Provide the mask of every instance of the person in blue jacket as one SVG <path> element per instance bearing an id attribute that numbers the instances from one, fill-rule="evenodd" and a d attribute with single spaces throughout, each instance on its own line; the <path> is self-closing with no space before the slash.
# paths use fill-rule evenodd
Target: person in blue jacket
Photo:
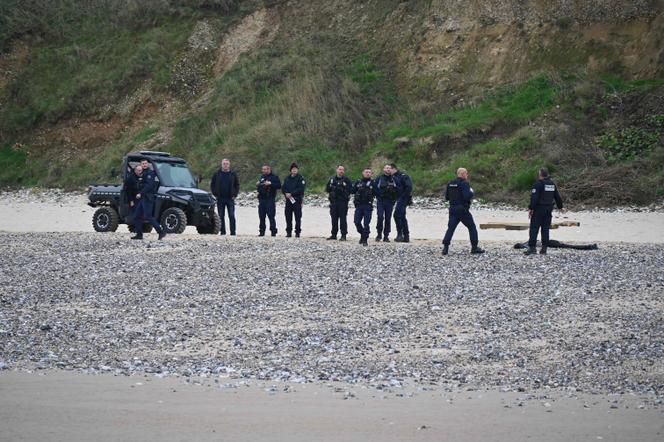
<path id="1" fill-rule="evenodd" d="M 158 239 L 161 240 L 166 236 L 165 232 L 153 216 L 155 193 L 157 189 L 155 172 L 150 169 L 148 160 L 141 160 L 142 172 L 140 181 L 140 186 L 135 196 L 136 205 L 134 211 L 134 229 L 135 235 L 130 239 L 143 240 L 143 220 L 147 220 L 155 229 L 159 235 Z"/>
<path id="2" fill-rule="evenodd" d="M 394 205 L 398 197 L 397 183 L 393 175 L 393 170 L 390 164 L 384 166 L 382 175 L 375 179 L 374 183 L 375 187 L 377 206 L 377 223 L 376 227 L 377 235 L 375 239 L 377 242 L 381 241 L 390 242 L 389 237 L 391 230 L 391 221 Z"/>
<path id="3" fill-rule="evenodd" d="M 398 194 L 394 211 L 394 218 L 396 227 L 397 235 L 394 242 L 409 242 L 409 228 L 406 215 L 407 207 L 412 204 L 412 198 L 413 184 L 409 175 L 398 169 L 395 164 L 391 164 L 392 174 L 396 181 Z"/>
<path id="4" fill-rule="evenodd" d="M 356 181 L 352 187 L 352 192 L 354 196 L 355 213 L 354 214 L 354 223 L 358 232 L 361 236 L 359 243 L 364 246 L 368 245 L 367 241 L 370 235 L 370 226 L 373 207 L 373 201 L 375 194 L 375 184 L 371 178 L 373 173 L 370 167 L 366 167 L 362 173 L 362 178 Z"/>
<path id="5" fill-rule="evenodd" d="M 292 163 L 290 167 L 290 174 L 285 178 L 281 189 L 285 199 L 286 236 L 291 238 L 293 229 L 293 216 L 295 219 L 295 236 L 299 239 L 301 232 L 301 224 L 303 200 L 305 190 L 306 182 L 303 176 L 299 174 L 299 169 L 297 163 Z"/>
<path id="6" fill-rule="evenodd" d="M 259 215 L 259 236 L 265 236 L 266 224 L 265 220 L 266 216 L 269 220 L 271 236 L 276 236 L 278 230 L 275 217 L 276 213 L 276 205 L 275 200 L 277 192 L 281 187 L 281 183 L 278 176 L 272 173 L 272 169 L 270 165 L 263 165 L 261 170 L 262 174 L 256 184 L 258 195 L 259 205 L 258 209 Z"/>
<path id="7" fill-rule="evenodd" d="M 529 209 L 530 226 L 529 235 L 528 250 L 524 253 L 528 255 L 536 254 L 536 248 L 537 238 L 540 228 L 542 244 L 540 254 L 546 254 L 549 243 L 549 231 L 551 223 L 554 201 L 558 209 L 564 214 L 566 211 L 563 206 L 563 202 L 556 185 L 550 178 L 547 168 L 540 168 L 538 175 L 538 179 L 532 188 Z"/>
<path id="8" fill-rule="evenodd" d="M 468 171 L 464 168 L 457 169 L 457 178 L 449 182 L 446 187 L 445 198 L 450 203 L 449 212 L 448 227 L 443 240 L 443 249 L 442 254 L 447 255 L 452 237 L 456 228 L 459 223 L 463 223 L 469 230 L 472 254 L 480 254 L 485 252 L 478 245 L 478 232 L 472 216 L 469 210 L 474 196 L 474 192 L 468 181 Z"/>

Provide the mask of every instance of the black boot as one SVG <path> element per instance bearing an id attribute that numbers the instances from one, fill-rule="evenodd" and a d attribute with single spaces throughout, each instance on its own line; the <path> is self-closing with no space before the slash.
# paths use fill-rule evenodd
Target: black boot
<path id="1" fill-rule="evenodd" d="M 362 245 L 366 247 L 367 245 L 368 247 L 368 236 L 364 237 L 362 237 L 361 242 Z"/>
<path id="2" fill-rule="evenodd" d="M 346 235 L 341 235 L 340 239 L 338 240 L 342 241 L 346 241 Z"/>
<path id="3" fill-rule="evenodd" d="M 396 238 L 395 237 L 395 242 L 403 242 L 404 240 L 404 236 L 403 238 L 402 234 L 398 234 Z"/>
<path id="4" fill-rule="evenodd" d="M 540 252 L 541 255 L 546 255 L 547 253 L 547 248 L 546 246 L 542 246 Z"/>
<path id="5" fill-rule="evenodd" d="M 442 254 L 443 256 L 448 255 L 449 250 L 449 246 L 448 244 L 444 244 L 443 251 L 442 249 Z"/>
<path id="6" fill-rule="evenodd" d="M 332 235 L 329 237 L 325 239 L 329 240 L 335 240 L 337 239 L 336 235 Z"/>
<path id="7" fill-rule="evenodd" d="M 167 233 L 162 229 L 158 236 L 158 240 L 162 240 L 166 237 Z"/>
<path id="8" fill-rule="evenodd" d="M 529 246 L 527 250 L 523 253 L 526 255 L 533 255 L 537 253 L 537 251 L 535 247 L 531 247 Z"/>
<path id="9" fill-rule="evenodd" d="M 277 233 L 277 231 L 273 231 L 272 233 L 271 231 L 271 236 L 274 237 L 276 237 Z"/>
<path id="10" fill-rule="evenodd" d="M 376 242 L 380 242 L 382 238 L 381 235 L 377 235 L 375 239 Z"/>
<path id="11" fill-rule="evenodd" d="M 297 238 L 300 238 L 300 233 L 299 232 L 295 234 L 296 239 Z"/>
<path id="12" fill-rule="evenodd" d="M 473 246 L 471 250 L 471 254 L 480 254 L 485 253 L 485 250 L 480 248 L 479 246 Z"/>
<path id="13" fill-rule="evenodd" d="M 143 236 L 141 234 L 137 234 L 133 236 L 130 238 L 133 240 L 142 240 L 143 238 Z"/>
<path id="14" fill-rule="evenodd" d="M 265 236 L 265 232 L 259 232 L 259 236 L 261 237 Z"/>
<path id="15" fill-rule="evenodd" d="M 286 237 L 288 238 L 292 237 L 292 236 L 291 232 L 287 232 Z"/>
<path id="16" fill-rule="evenodd" d="M 409 237 L 409 235 L 403 235 L 403 237 L 402 242 L 407 243 L 409 243 L 410 242 Z"/>
<path id="17" fill-rule="evenodd" d="M 391 240 L 387 237 L 386 236 L 383 240 L 383 242 L 389 243 L 390 241 Z"/>

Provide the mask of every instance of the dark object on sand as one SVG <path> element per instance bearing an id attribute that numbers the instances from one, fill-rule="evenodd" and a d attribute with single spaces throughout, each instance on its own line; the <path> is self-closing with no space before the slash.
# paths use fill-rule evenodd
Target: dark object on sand
<path id="1" fill-rule="evenodd" d="M 559 241 L 553 240 L 549 240 L 548 247 L 549 248 L 576 249 L 574 250 L 597 250 L 598 248 L 597 244 L 567 244 Z M 528 241 L 522 243 L 518 243 L 514 245 L 515 249 L 528 249 Z M 538 242 L 538 246 L 541 244 Z"/>

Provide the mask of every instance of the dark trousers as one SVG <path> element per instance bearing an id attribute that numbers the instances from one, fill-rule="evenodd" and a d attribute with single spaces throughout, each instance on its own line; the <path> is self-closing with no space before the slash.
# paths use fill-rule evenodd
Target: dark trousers
<path id="1" fill-rule="evenodd" d="M 229 197 L 225 197 L 217 199 L 217 207 L 219 216 L 221 221 L 220 230 L 221 235 L 226 233 L 225 215 L 225 211 L 228 210 L 228 215 L 230 227 L 230 231 L 231 235 L 237 234 L 236 233 L 235 204 L 233 199 Z"/>
<path id="2" fill-rule="evenodd" d="M 295 233 L 300 235 L 301 231 L 302 205 L 302 200 L 296 200 L 294 204 L 287 200 L 286 199 L 285 206 L 286 232 L 289 234 L 293 231 L 293 224 L 292 226 L 293 216 L 295 219 Z"/>
<path id="3" fill-rule="evenodd" d="M 406 216 L 406 211 L 408 204 L 409 198 L 399 198 L 396 203 L 394 214 L 395 223 L 396 225 L 397 235 L 409 236 L 409 231 L 408 222 Z"/>
<path id="4" fill-rule="evenodd" d="M 391 231 L 391 219 L 394 206 L 394 202 L 388 199 L 384 200 L 378 200 L 377 203 L 377 226 L 376 224 L 377 235 L 383 237 L 387 239 Z"/>
<path id="5" fill-rule="evenodd" d="M 552 217 L 552 207 L 542 207 L 540 206 L 535 208 L 530 221 L 529 238 L 528 247 L 536 247 L 538 233 L 541 228 L 541 239 L 543 247 L 547 247 L 549 242 L 549 233 Z"/>
<path id="6" fill-rule="evenodd" d="M 443 240 L 443 245 L 449 245 L 455 230 L 458 224 L 461 223 L 468 228 L 470 236 L 471 245 L 474 247 L 478 245 L 478 232 L 472 216 L 467 208 L 460 206 L 452 206 L 449 210 L 449 217 L 447 230 Z"/>
<path id="7" fill-rule="evenodd" d="M 161 227 L 153 216 L 153 202 L 142 198 L 137 201 L 134 211 L 134 231 L 137 236 L 142 236 L 143 232 L 143 224 L 144 220 L 149 222 L 155 229 L 160 234 L 162 231 Z"/>
<path id="8" fill-rule="evenodd" d="M 362 237 L 363 239 L 367 239 L 370 234 L 370 226 L 372 215 L 373 208 L 371 204 L 361 204 L 356 206 L 354 214 L 354 223 L 358 232 Z"/>
<path id="9" fill-rule="evenodd" d="M 341 201 L 334 201 L 330 202 L 330 214 L 332 225 L 331 232 L 332 236 L 336 236 L 340 229 L 342 236 L 347 235 L 347 221 L 348 205 L 348 201 L 343 200 Z"/>
<path id="10" fill-rule="evenodd" d="M 266 223 L 265 221 L 266 215 L 269 220 L 270 227 L 270 231 L 275 234 L 277 233 L 276 218 L 275 220 L 276 210 L 276 205 L 274 199 L 259 199 L 259 204 L 258 208 L 259 216 L 259 233 L 265 233 L 266 227 Z"/>

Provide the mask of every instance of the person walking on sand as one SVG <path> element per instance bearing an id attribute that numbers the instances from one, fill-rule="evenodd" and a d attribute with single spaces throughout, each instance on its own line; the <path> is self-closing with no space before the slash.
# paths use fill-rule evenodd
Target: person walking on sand
<path id="1" fill-rule="evenodd" d="M 134 229 L 135 235 L 130 239 L 137 240 L 143 240 L 143 220 L 148 221 L 155 229 L 158 234 L 158 239 L 161 240 L 166 236 L 166 233 L 155 219 L 153 214 L 156 189 L 157 185 L 155 180 L 156 176 L 154 171 L 150 169 L 148 160 L 141 160 L 142 171 L 139 184 L 138 191 L 135 196 L 136 204 L 134 212 Z"/>
<path id="2" fill-rule="evenodd" d="M 370 226 L 373 207 L 373 202 L 375 195 L 375 184 L 371 179 L 373 172 L 368 166 L 363 170 L 362 177 L 353 184 L 352 191 L 354 198 L 355 211 L 354 216 L 354 223 L 358 232 L 361 236 L 359 243 L 364 246 L 368 245 L 368 239 L 370 235 Z"/>
<path id="3" fill-rule="evenodd" d="M 449 182 L 446 187 L 445 198 L 450 203 L 449 212 L 448 227 L 443 240 L 443 249 L 442 254 L 447 255 L 453 234 L 459 223 L 463 223 L 469 230 L 472 254 L 480 254 L 486 252 L 478 246 L 478 232 L 472 216 L 469 210 L 474 196 L 474 192 L 468 181 L 469 173 L 465 168 L 459 168 L 456 173 L 458 178 Z"/>

